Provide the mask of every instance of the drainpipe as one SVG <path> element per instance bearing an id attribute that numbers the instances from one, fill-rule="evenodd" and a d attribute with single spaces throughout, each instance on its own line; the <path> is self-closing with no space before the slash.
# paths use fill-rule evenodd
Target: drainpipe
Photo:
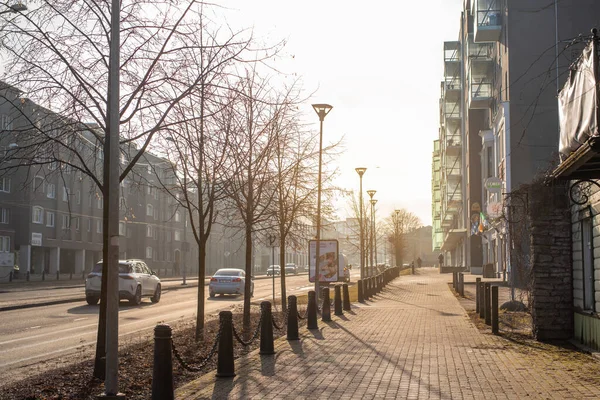
<path id="1" fill-rule="evenodd" d="M 511 164 L 511 155 L 512 151 L 511 147 L 511 141 L 510 102 L 506 101 L 501 103 L 503 108 L 504 122 L 505 167 L 505 184 L 506 182 L 505 195 L 510 195 L 512 189 Z M 507 222 L 508 228 L 506 232 L 506 249 L 505 253 L 507 269 L 510 271 L 511 301 L 515 301 L 515 288 L 514 284 L 515 276 L 511 261 L 511 246 L 510 223 Z"/>

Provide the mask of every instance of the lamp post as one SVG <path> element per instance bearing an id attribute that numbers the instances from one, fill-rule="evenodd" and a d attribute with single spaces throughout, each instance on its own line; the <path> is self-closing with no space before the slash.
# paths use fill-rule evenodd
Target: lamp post
<path id="1" fill-rule="evenodd" d="M 371 198 L 370 202 L 371 204 L 372 226 L 372 253 L 374 257 L 374 263 L 373 265 L 376 269 L 377 265 L 377 247 L 376 240 L 377 236 L 376 231 L 375 205 L 376 204 L 378 200 L 374 199 Z"/>
<path id="2" fill-rule="evenodd" d="M 369 250 L 370 258 L 369 258 L 371 270 L 371 275 L 374 275 L 374 267 L 373 263 L 374 259 L 373 252 L 373 229 L 374 225 L 373 214 L 373 208 L 374 204 L 373 201 L 373 197 L 377 191 L 373 190 L 367 190 L 367 192 L 370 198 L 371 207 L 369 233 L 370 231 L 369 240 Z"/>
<path id="3" fill-rule="evenodd" d="M 362 178 L 365 172 L 366 172 L 366 168 L 363 167 L 355 168 L 355 169 L 358 174 L 360 178 L 359 201 L 359 209 L 360 207 L 359 216 L 360 240 L 360 270 L 361 280 L 365 278 L 365 268 L 364 243 L 363 220 L 363 209 L 362 186 Z"/>
<path id="4" fill-rule="evenodd" d="M 399 252 L 399 226 L 398 228 L 399 216 L 401 210 L 395 210 L 396 219 L 395 224 L 395 237 L 396 235 L 395 242 L 395 249 L 396 266 L 402 266 L 400 265 L 399 264 L 399 256 L 398 258 Z"/>
<path id="5" fill-rule="evenodd" d="M 320 296 L 319 274 L 318 272 L 320 252 L 320 245 L 321 215 L 321 184 L 322 162 L 322 155 L 323 123 L 324 119 L 332 109 L 332 106 L 327 104 L 313 104 L 312 106 L 319 118 L 320 122 L 319 145 L 318 181 L 317 204 L 316 238 L 315 265 L 315 291 L 317 298 Z"/>

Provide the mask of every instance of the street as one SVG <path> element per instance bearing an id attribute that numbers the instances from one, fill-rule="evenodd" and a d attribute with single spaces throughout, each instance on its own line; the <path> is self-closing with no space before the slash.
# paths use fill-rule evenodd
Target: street
<path id="1" fill-rule="evenodd" d="M 80 360 L 94 355 L 99 306 L 88 306 L 83 299 L 82 301 L 6 311 L 1 312 L 3 322 L 0 328 L 0 376 L 4 383 L 20 379 L 34 372 L 38 372 L 68 364 L 76 358 Z M 165 282 L 163 296 L 158 304 L 154 304 L 145 298 L 140 306 L 130 306 L 127 301 L 120 302 L 119 323 L 119 340 L 121 347 L 137 340 L 151 337 L 153 328 L 160 322 L 172 324 L 178 321 L 193 320 L 196 313 L 196 303 L 197 286 L 181 287 L 181 282 Z M 209 299 L 207 289 L 206 313 L 207 317 L 220 311 L 243 303 L 243 296 L 218 296 L 214 299 Z M 286 276 L 288 290 L 288 294 L 302 294 L 313 288 L 306 275 Z M 272 299 L 272 279 L 255 279 L 254 303 Z M 50 298 L 82 295 L 83 287 L 57 288 L 55 297 L 47 293 L 42 294 Z M 23 298 L 25 292 L 2 293 L 2 302 L 8 302 L 7 297 Z M 275 276 L 276 295 L 280 295 L 279 276 Z M 28 296 L 34 296 L 36 292 L 30 291 Z M 43 292 L 53 292 L 48 289 Z"/>

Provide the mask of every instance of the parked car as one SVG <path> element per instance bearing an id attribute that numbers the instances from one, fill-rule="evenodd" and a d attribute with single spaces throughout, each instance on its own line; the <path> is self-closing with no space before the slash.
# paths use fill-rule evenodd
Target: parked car
<path id="1" fill-rule="evenodd" d="M 267 270 L 267 276 L 276 275 L 280 275 L 280 266 L 278 265 L 271 265 Z"/>
<path id="2" fill-rule="evenodd" d="M 290 274 L 297 275 L 298 273 L 298 269 L 295 263 L 287 263 L 285 266 L 285 271 L 286 275 L 292 275 Z"/>
<path id="3" fill-rule="evenodd" d="M 161 295 L 161 284 L 160 280 L 152 270 L 148 267 L 144 261 L 136 259 L 130 259 L 126 260 L 119 260 L 119 299 L 126 299 L 133 304 L 138 305 L 142 302 L 142 297 L 149 297 L 153 303 L 159 302 Z M 96 305 L 100 299 L 102 275 L 102 261 L 99 261 L 88 275 L 85 282 L 85 290 L 86 300 L 89 305 Z"/>
<path id="4" fill-rule="evenodd" d="M 209 281 L 209 295 L 212 299 L 218 294 L 235 294 L 233 295 L 243 294 L 245 289 L 246 275 L 242 269 L 226 268 L 218 269 Z M 251 281 L 251 288 L 250 295 L 253 296 L 254 288 L 254 282 Z"/>

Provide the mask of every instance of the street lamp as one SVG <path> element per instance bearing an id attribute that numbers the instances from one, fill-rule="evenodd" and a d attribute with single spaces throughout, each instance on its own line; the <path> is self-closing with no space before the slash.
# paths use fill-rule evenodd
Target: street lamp
<path id="1" fill-rule="evenodd" d="M 396 235 L 395 242 L 395 250 L 396 266 L 400 266 L 399 263 L 399 259 L 398 254 L 399 256 L 399 226 L 398 228 L 399 216 L 401 210 L 395 210 L 396 219 L 395 224 L 395 237 Z"/>
<path id="2" fill-rule="evenodd" d="M 373 216 L 373 208 L 374 204 L 373 201 L 373 197 L 376 192 L 375 190 L 368 190 L 367 192 L 370 198 L 371 207 L 370 220 L 370 226 L 369 233 L 370 231 L 369 244 L 370 261 L 371 271 L 371 275 L 374 275 L 373 256 L 373 229 L 374 225 Z"/>
<path id="3" fill-rule="evenodd" d="M 318 268 L 320 253 L 320 246 L 321 214 L 321 185 L 322 163 L 322 150 L 323 128 L 323 123 L 324 119 L 332 109 L 332 106 L 327 104 L 313 104 L 312 106 L 319 117 L 320 123 L 319 146 L 318 180 L 317 214 L 316 229 L 315 274 L 315 292 L 318 299 L 320 295 L 320 290 Z"/>
<path id="4" fill-rule="evenodd" d="M 375 207 L 375 203 L 376 204 L 378 200 L 374 199 L 371 198 L 370 203 L 371 203 L 372 225 L 372 257 L 374 254 L 374 267 L 378 266 L 377 265 L 377 249 L 376 240 L 377 236 L 376 231 Z"/>
<path id="5" fill-rule="evenodd" d="M 363 209 L 362 186 L 362 178 L 365 172 L 366 172 L 366 168 L 360 167 L 355 169 L 358 174 L 360 178 L 359 201 L 359 209 L 360 207 L 359 216 L 360 238 L 360 270 L 361 280 L 365 278 L 364 263 L 365 265 L 364 247 L 363 224 Z"/>

